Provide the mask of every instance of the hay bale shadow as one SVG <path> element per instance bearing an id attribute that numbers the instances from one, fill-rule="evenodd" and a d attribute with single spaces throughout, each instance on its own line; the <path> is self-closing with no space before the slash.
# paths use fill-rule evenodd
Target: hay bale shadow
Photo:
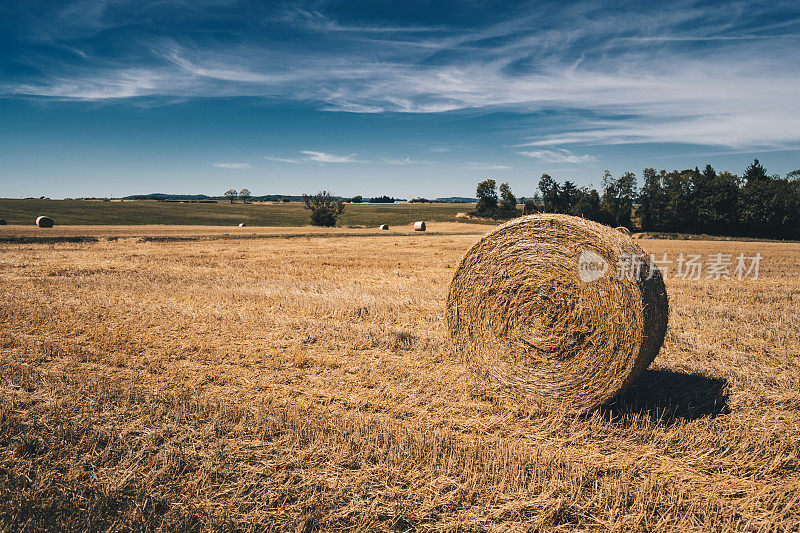
<path id="1" fill-rule="evenodd" d="M 647 370 L 633 385 L 617 398 L 598 408 L 605 417 L 613 421 L 624 423 L 640 416 L 644 416 L 661 424 L 667 425 L 680 421 L 690 421 L 706 417 L 711 418 L 729 413 L 728 400 L 729 396 L 728 381 L 721 378 L 714 378 L 698 373 L 687 373 L 669 370 Z"/>

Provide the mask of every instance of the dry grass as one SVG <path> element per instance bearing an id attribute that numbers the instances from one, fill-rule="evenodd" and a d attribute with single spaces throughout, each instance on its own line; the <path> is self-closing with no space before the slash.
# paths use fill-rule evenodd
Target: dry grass
<path id="1" fill-rule="evenodd" d="M 359 226 L 355 227 L 342 226 L 333 228 L 326 228 L 310 226 L 289 226 L 283 227 L 249 226 L 241 227 L 237 225 L 225 226 L 149 225 L 122 226 L 106 225 L 60 225 L 44 230 L 32 225 L 9 225 L 0 227 L 0 238 L 39 237 L 104 237 L 114 239 L 132 237 L 175 237 L 180 238 L 230 236 L 281 236 L 330 235 L 341 234 L 347 236 L 376 234 L 387 235 L 374 226 L 368 227 Z M 487 231 L 485 226 L 460 222 L 437 222 L 428 224 L 430 232 L 445 234 L 469 234 L 482 235 Z M 414 224 L 390 226 L 390 234 L 414 234 Z"/>
<path id="2" fill-rule="evenodd" d="M 580 417 L 533 415 L 473 385 L 470 373 L 450 354 L 444 320 L 445 291 L 460 258 L 477 236 L 409 235 L 153 243 L 136 239 L 80 244 L 3 244 L 0 252 L 0 530 L 353 530 L 501 530 L 796 531 L 800 526 L 800 312 L 800 245 L 759 243 L 643 241 L 649 252 L 760 252 L 764 257 L 759 281 L 667 281 L 671 307 L 670 327 L 662 352 L 637 386 L 614 404 Z"/>

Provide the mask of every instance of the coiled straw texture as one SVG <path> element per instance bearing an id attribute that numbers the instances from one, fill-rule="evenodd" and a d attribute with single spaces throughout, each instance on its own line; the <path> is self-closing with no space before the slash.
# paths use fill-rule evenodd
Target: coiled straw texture
<path id="1" fill-rule="evenodd" d="M 572 412 L 583 412 L 610 400 L 634 381 L 654 360 L 662 344 L 667 327 L 668 301 L 663 279 L 658 269 L 651 269 L 648 255 L 629 237 L 612 228 L 577 217 L 550 213 L 519 218 L 498 227 L 475 244 L 462 260 L 453 277 L 447 299 L 447 324 L 453 344 L 459 355 L 491 389 L 516 398 L 536 410 Z"/>

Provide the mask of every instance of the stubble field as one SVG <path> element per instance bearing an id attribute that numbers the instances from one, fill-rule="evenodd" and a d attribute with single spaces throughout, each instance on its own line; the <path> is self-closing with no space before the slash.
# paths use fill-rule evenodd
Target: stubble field
<path id="1" fill-rule="evenodd" d="M 798 531 L 800 517 L 800 244 L 641 240 L 647 253 L 762 254 L 759 280 L 681 280 L 667 276 L 671 320 L 665 344 L 650 371 L 624 397 L 581 418 L 530 413 L 482 389 L 451 354 L 443 318 L 447 286 L 461 257 L 479 235 L 402 234 L 155 242 L 132 238 L 88 243 L 0 244 L 0 530 L 398 530 Z"/>

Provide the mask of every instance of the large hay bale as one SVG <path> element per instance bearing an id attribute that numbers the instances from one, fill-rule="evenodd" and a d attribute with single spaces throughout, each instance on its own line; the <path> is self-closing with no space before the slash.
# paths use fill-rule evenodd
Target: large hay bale
<path id="1" fill-rule="evenodd" d="M 379 226 L 379 229 L 384 230 L 389 230 L 389 226 L 387 224 L 383 224 Z"/>
<path id="2" fill-rule="evenodd" d="M 454 346 L 459 355 L 491 389 L 513 397 L 536 409 L 581 412 L 601 404 L 617 395 L 646 369 L 660 349 L 667 327 L 668 299 L 659 269 L 651 270 L 643 252 L 633 240 L 610 227 L 567 215 L 542 214 L 518 218 L 499 227 L 484 237 L 466 253 L 454 275 L 447 298 L 447 324 Z M 626 258 L 635 266 L 641 260 L 641 276 L 618 276 L 617 265 Z"/>
<path id="3" fill-rule="evenodd" d="M 627 227 L 621 226 L 620 227 L 616 227 L 615 230 L 625 235 L 630 236 L 631 236 L 631 232 Z"/>
<path id="4" fill-rule="evenodd" d="M 39 216 L 36 220 L 35 224 L 39 227 L 44 228 L 50 228 L 54 226 L 54 222 L 53 219 L 47 216 Z"/>
<path id="5" fill-rule="evenodd" d="M 426 223 L 423 221 L 419 221 L 414 223 L 414 230 L 417 231 L 426 231 Z"/>

